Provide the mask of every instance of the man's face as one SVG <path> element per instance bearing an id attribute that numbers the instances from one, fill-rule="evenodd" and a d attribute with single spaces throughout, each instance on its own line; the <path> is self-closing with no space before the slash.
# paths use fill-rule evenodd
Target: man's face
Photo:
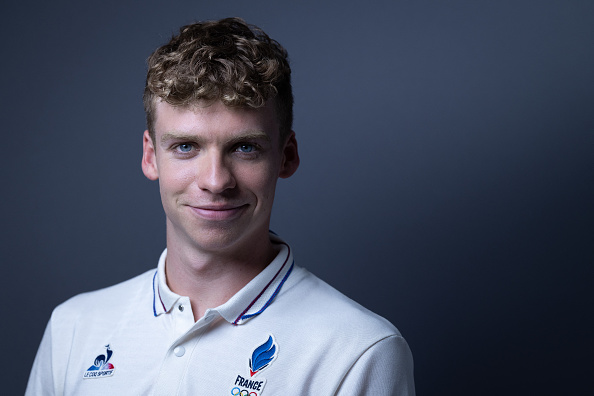
<path id="1" fill-rule="evenodd" d="M 161 197 L 167 219 L 167 233 L 168 247 L 172 242 L 212 253 L 232 253 L 254 246 L 261 246 L 264 240 L 268 241 L 268 230 L 277 178 L 291 176 L 297 168 L 299 162 L 296 143 L 293 132 L 286 142 L 281 142 L 274 104 L 270 103 L 259 109 L 228 108 L 219 101 L 209 106 L 201 105 L 193 107 L 175 107 L 160 101 L 155 105 L 154 143 L 146 130 L 144 135 L 142 167 L 145 174 L 151 180 L 159 179 Z"/>

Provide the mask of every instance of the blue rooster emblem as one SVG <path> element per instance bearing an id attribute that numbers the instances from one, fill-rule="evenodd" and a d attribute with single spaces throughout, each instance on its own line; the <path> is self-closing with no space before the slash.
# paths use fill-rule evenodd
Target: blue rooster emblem
<path id="1" fill-rule="evenodd" d="M 269 334 L 268 340 L 263 344 L 259 346 L 253 351 L 252 356 L 249 360 L 250 375 L 253 376 L 260 371 L 267 367 L 276 357 L 277 347 L 273 337 Z"/>
<path id="2" fill-rule="evenodd" d="M 106 370 L 114 369 L 114 366 L 110 363 L 108 363 L 113 353 L 111 349 L 109 344 L 105 346 L 106 350 L 107 356 L 103 355 L 103 354 L 96 357 L 94 363 L 94 365 L 90 367 L 87 371 Z"/>

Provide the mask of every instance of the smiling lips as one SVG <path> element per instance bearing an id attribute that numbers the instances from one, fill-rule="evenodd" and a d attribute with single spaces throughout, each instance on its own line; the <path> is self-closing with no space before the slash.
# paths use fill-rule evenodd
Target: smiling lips
<path id="1" fill-rule="evenodd" d="M 229 220 L 233 219 L 237 217 L 246 209 L 248 205 L 247 204 L 238 206 L 222 205 L 217 205 L 193 206 L 189 206 L 193 213 L 195 213 L 199 217 L 206 220 L 217 221 Z"/>

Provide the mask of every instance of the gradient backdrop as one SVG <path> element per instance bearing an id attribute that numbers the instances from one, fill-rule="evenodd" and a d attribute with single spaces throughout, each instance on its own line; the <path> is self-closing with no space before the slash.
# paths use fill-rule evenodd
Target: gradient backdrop
<path id="1" fill-rule="evenodd" d="M 164 243 L 164 218 L 156 184 L 145 179 L 140 168 L 144 116 L 141 101 L 147 56 L 184 23 L 238 15 L 266 30 L 289 50 L 294 71 L 295 123 L 303 165 L 292 179 L 280 181 L 272 228 L 294 246 L 297 262 L 365 306 L 391 320 L 406 337 L 414 353 L 418 395 L 580 395 L 593 388 L 594 179 L 594 2 L 586 1 L 146 1 L 40 1 L 5 1 L 1 8 L 2 32 L 1 93 L 2 251 L 2 395 L 22 395 L 34 356 L 52 308 L 75 294 L 111 285 L 155 267 Z"/>

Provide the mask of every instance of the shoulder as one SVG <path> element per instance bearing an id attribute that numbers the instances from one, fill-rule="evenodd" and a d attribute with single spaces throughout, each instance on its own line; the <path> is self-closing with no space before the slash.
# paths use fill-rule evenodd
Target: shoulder
<path id="1" fill-rule="evenodd" d="M 290 370 L 303 383 L 307 382 L 317 389 L 324 389 L 319 393 L 334 394 L 393 394 L 393 390 L 411 389 L 397 394 L 414 395 L 413 367 L 412 354 L 405 340 L 399 331 L 392 323 L 349 298 L 308 271 L 296 266 L 275 302 L 270 305 L 268 314 L 258 320 L 261 326 L 272 330 L 286 356 L 290 356 L 285 370 Z M 386 391 L 383 386 L 390 386 L 390 390 Z"/>
<path id="2" fill-rule="evenodd" d="M 349 332 L 372 334 L 379 339 L 389 336 L 402 336 L 397 328 L 384 318 L 374 313 L 348 297 L 302 267 L 296 267 L 294 282 L 289 283 L 286 292 L 286 299 L 296 300 L 300 303 L 294 305 L 302 317 L 314 318 L 316 323 Z"/>
<path id="3" fill-rule="evenodd" d="M 57 322 L 71 322 L 90 317 L 100 317 L 106 314 L 112 314 L 122 309 L 124 304 L 141 299 L 150 299 L 152 295 L 152 279 L 156 270 L 152 269 L 140 275 L 120 283 L 101 289 L 76 295 L 58 306 L 53 310 L 51 321 L 53 325 Z"/>
<path id="4" fill-rule="evenodd" d="M 300 341 L 308 344 L 314 350 L 323 350 L 330 351 L 345 358 L 351 359 L 351 363 L 373 346 L 381 341 L 389 338 L 400 339 L 405 343 L 398 329 L 386 319 L 376 314 L 349 298 L 308 271 L 300 267 L 295 267 L 291 282 L 287 281 L 287 288 L 280 293 L 277 301 L 270 306 L 269 321 L 277 321 L 279 327 L 285 326 L 290 322 L 290 331 L 295 334 L 300 334 Z"/>
<path id="5" fill-rule="evenodd" d="M 121 322 L 121 317 L 129 317 L 135 308 L 145 310 L 152 316 L 151 308 L 152 298 L 152 278 L 155 273 L 154 269 L 136 277 L 110 287 L 95 291 L 81 294 L 71 298 L 54 309 L 46 329 L 33 366 L 27 390 L 27 395 L 40 394 L 54 388 L 56 394 L 62 394 L 64 388 L 68 370 L 77 370 L 88 365 L 89 356 L 96 356 L 96 346 L 106 345 L 105 336 L 112 333 L 114 325 Z"/>

